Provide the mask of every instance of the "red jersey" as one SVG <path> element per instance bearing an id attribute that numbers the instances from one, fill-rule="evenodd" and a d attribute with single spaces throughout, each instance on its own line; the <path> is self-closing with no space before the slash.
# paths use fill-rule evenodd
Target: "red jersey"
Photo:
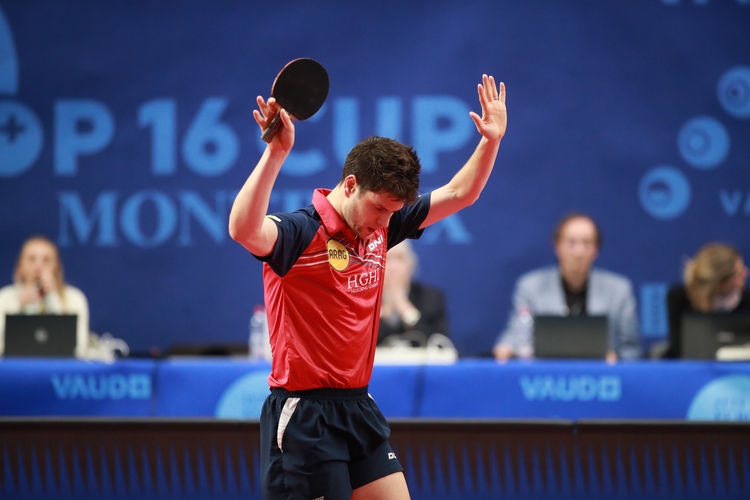
<path id="1" fill-rule="evenodd" d="M 388 227 L 379 229 L 366 242 L 358 239 L 326 199 L 329 190 L 318 189 L 314 192 L 312 205 L 294 212 L 268 215 L 278 226 L 278 239 L 272 255 L 262 258 L 265 300 L 273 358 L 269 385 L 295 391 L 319 388 L 355 388 L 367 386 L 371 376 L 377 339 L 383 282 L 387 250 L 407 238 L 418 238 L 421 234 L 420 226 L 429 212 L 430 195 L 420 196 L 416 202 L 393 214 Z"/>

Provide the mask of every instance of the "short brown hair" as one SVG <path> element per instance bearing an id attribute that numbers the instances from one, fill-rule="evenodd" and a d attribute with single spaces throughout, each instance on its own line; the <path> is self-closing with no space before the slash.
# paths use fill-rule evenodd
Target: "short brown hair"
<path id="1" fill-rule="evenodd" d="M 555 227 L 552 236 L 553 244 L 558 244 L 563 227 L 571 220 L 580 218 L 589 220 L 593 225 L 595 229 L 595 241 L 597 249 L 600 249 L 603 242 L 601 231 L 596 221 L 586 213 L 578 211 L 572 211 L 563 216 L 559 221 Z"/>
<path id="2" fill-rule="evenodd" d="M 414 202 L 418 196 L 419 182 L 419 175 L 421 171 L 420 161 L 415 151 L 410 147 L 388 138 L 373 136 L 362 141 L 353 148 L 347 156 L 344 164 L 341 181 L 350 175 L 354 175 L 363 190 L 378 193 L 386 192 L 396 198 L 410 204 Z"/>

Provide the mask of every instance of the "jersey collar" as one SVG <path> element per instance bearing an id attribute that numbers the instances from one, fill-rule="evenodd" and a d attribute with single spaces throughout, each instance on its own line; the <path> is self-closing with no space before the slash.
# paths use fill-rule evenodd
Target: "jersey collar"
<path id="1" fill-rule="evenodd" d="M 352 242 L 358 241 L 353 232 L 349 227 L 342 219 L 331 204 L 327 198 L 328 194 L 333 190 L 320 188 L 314 190 L 312 202 L 315 209 L 320 216 L 322 222 L 328 234 L 333 236 L 340 234 Z"/>

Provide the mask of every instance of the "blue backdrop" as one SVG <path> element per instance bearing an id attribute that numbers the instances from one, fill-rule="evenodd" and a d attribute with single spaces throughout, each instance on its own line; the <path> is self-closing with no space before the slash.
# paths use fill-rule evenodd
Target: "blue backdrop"
<path id="1" fill-rule="evenodd" d="M 299 125 L 295 151 L 279 177 L 270 210 L 292 209 L 308 204 L 312 188 L 336 184 L 345 153 L 360 139 L 373 134 L 391 136 L 416 147 L 423 161 L 425 190 L 445 183 L 469 156 L 479 138 L 467 113 L 478 108 L 475 87 L 484 71 L 507 83 L 509 124 L 494 173 L 481 199 L 472 207 L 428 231 L 418 243 L 420 278 L 446 290 L 454 341 L 464 356 L 488 351 L 507 317 L 514 280 L 523 272 L 554 261 L 549 236 L 558 217 L 572 209 L 588 211 L 600 222 L 605 238 L 598 265 L 629 275 L 636 287 L 645 339 L 664 336 L 663 298 L 666 285 L 679 280 L 683 260 L 707 240 L 728 240 L 750 258 L 750 2 L 746 0 L 678 0 L 403 2 L 109 2 L 87 1 L 23 2 L 1 0 L 0 7 L 0 278 L 9 283 L 20 243 L 32 233 L 46 233 L 60 245 L 68 279 L 89 296 L 92 329 L 124 338 L 135 351 L 178 343 L 245 342 L 252 306 L 262 302 L 261 265 L 228 237 L 226 224 L 233 197 L 261 155 L 263 144 L 251 115 L 256 94 L 268 94 L 275 73 L 293 57 L 313 57 L 328 67 L 332 87 L 325 107 L 310 121 Z"/>

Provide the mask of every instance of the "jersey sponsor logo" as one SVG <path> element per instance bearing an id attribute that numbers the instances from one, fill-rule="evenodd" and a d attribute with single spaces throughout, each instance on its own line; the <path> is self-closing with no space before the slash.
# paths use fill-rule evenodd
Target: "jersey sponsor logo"
<path id="1" fill-rule="evenodd" d="M 342 244 L 335 240 L 331 239 L 327 242 L 328 252 L 328 257 L 330 265 L 337 271 L 344 271 L 348 267 L 350 260 L 350 256 L 348 251 Z"/>
<path id="2" fill-rule="evenodd" d="M 374 251 L 379 245 L 383 243 L 384 239 L 382 233 L 379 237 L 368 244 L 368 250 L 370 251 Z"/>
<path id="3" fill-rule="evenodd" d="M 374 270 L 359 274 L 350 276 L 347 278 L 348 292 L 355 293 L 374 288 L 378 286 L 380 274 L 378 270 Z"/>

